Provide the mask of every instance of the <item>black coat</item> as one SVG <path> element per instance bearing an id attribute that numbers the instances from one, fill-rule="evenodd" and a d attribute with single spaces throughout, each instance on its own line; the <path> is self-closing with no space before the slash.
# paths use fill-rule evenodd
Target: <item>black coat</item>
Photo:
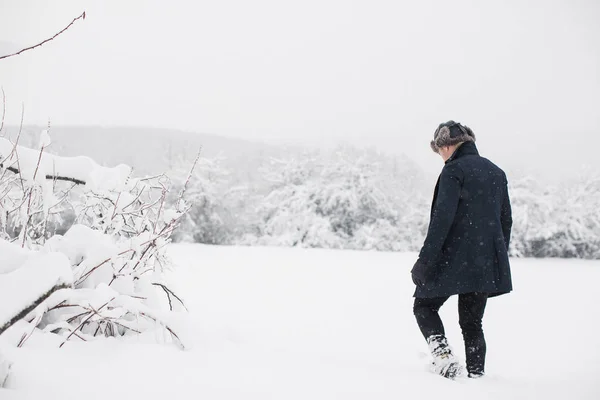
<path id="1" fill-rule="evenodd" d="M 432 206 L 428 232 L 417 263 L 423 267 L 424 285 L 418 285 L 414 297 L 421 298 L 443 297 L 461 293 L 480 292 L 494 296 L 510 292 L 512 288 L 508 251 L 512 222 L 511 209 L 505 173 L 489 160 L 480 156 L 474 142 L 466 142 L 460 146 L 446 162 L 436 185 Z"/>

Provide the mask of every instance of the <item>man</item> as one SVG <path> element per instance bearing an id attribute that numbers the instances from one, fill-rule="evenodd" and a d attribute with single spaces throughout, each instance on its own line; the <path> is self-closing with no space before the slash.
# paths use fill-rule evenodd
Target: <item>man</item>
<path id="1" fill-rule="evenodd" d="M 511 209 L 505 173 L 489 160 L 480 156 L 475 144 L 475 136 L 471 129 L 453 121 L 439 124 L 430 147 L 443 158 L 445 163 L 435 188 L 427 236 L 411 273 L 416 286 L 414 312 L 418 325 L 428 344 L 433 357 L 433 371 L 450 379 L 463 374 L 463 370 L 457 361 L 446 339 L 443 325 L 438 313 L 439 309 L 450 296 L 458 294 L 459 321 L 465 345 L 468 377 L 475 378 L 483 376 L 485 369 L 486 344 L 482 328 L 482 319 L 488 298 L 510 292 L 512 288 L 508 251 L 512 222 Z"/>

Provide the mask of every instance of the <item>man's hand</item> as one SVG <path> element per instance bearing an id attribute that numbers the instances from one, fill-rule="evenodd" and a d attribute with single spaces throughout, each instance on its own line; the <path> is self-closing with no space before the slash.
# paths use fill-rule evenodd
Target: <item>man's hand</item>
<path id="1" fill-rule="evenodd" d="M 412 279 L 414 284 L 418 286 L 424 286 L 426 282 L 427 268 L 426 264 L 419 258 L 414 265 L 411 271 Z"/>

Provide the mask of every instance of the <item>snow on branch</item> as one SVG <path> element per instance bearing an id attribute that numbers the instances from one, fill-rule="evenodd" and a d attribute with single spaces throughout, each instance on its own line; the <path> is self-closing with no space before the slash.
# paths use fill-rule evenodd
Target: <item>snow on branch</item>
<path id="1" fill-rule="evenodd" d="M 19 51 L 11 54 L 0 56 L 0 60 L 12 57 L 20 54 L 26 51 L 34 49 L 41 46 L 50 41 L 51 41 L 69 29 L 73 25 L 74 25 L 76 21 L 80 19 L 84 20 L 86 16 L 85 10 L 81 15 L 75 18 L 63 29 L 57 33 L 53 36 L 37 44 L 30 46 Z"/>
<path id="2" fill-rule="evenodd" d="M 186 310 L 183 300 L 164 282 L 164 273 L 172 264 L 166 250 L 173 231 L 189 208 L 181 198 L 185 191 L 179 191 L 179 200 L 172 204 L 166 202 L 166 197 L 173 189 L 169 178 L 164 175 L 140 179 L 130 178 L 131 168 L 122 164 L 114 168 L 101 167 L 88 157 L 58 157 L 44 151 L 52 143 L 46 130 L 40 135 L 39 150 L 26 148 L 0 137 L 0 163 L 4 168 L 0 172 L 0 237 L 7 240 L 0 241 L 0 326 L 5 329 L 19 319 L 23 322 L 10 330 L 22 337 L 17 346 L 23 346 L 35 332 L 62 335 L 64 342 L 72 340 L 93 340 L 98 337 L 117 337 L 149 331 L 168 332 L 174 344 L 184 349 L 180 331 L 168 313 Z M 32 255 L 61 257 L 68 273 L 68 280 L 62 272 L 48 268 L 41 272 L 25 267 Z M 5 299 L 2 294 L 27 287 L 22 298 L 12 295 Z M 56 180 L 69 180 L 76 185 L 58 184 Z"/>
<path id="3" fill-rule="evenodd" d="M 66 256 L 58 253 L 40 253 L 26 250 L 0 239 L 0 247 L 2 251 L 0 262 L 7 272 L 0 275 L 0 318 L 0 335 L 17 321 L 23 318 L 45 300 L 53 293 L 60 289 L 71 287 L 73 283 L 73 278 L 69 261 Z"/>
<path id="4" fill-rule="evenodd" d="M 68 181 L 85 186 L 93 190 L 124 190 L 132 168 L 123 164 L 110 168 L 100 166 L 88 157 L 81 156 L 75 157 L 61 157 L 45 153 L 42 158 L 39 150 L 35 150 L 11 143 L 7 138 L 0 138 L 0 167 L 20 175 L 24 180 L 33 181 L 44 179 Z"/>

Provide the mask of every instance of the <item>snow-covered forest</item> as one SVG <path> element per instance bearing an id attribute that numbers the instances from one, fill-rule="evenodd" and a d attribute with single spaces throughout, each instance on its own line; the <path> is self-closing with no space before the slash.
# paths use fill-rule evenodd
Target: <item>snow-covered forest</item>
<path id="1" fill-rule="evenodd" d="M 174 233 L 173 241 L 209 244 L 287 246 L 390 251 L 418 251 L 423 241 L 428 222 L 435 176 L 426 174 L 408 155 L 398 155 L 348 145 L 326 148 L 272 146 L 205 135 L 198 136 L 174 131 L 149 130 L 150 140 L 144 142 L 144 129 L 125 129 L 121 135 L 118 129 L 57 128 L 53 145 L 46 150 L 51 153 L 84 154 L 92 157 L 104 165 L 130 164 L 136 176 L 165 174 L 174 189 L 167 197 L 167 204 L 174 205 L 177 200 L 177 192 L 187 180 L 190 167 L 202 146 L 201 156 L 189 182 L 186 197 L 191 209 Z M 550 184 L 526 170 L 510 170 L 508 177 L 514 217 L 511 254 L 516 257 L 600 258 L 600 174 L 593 169 L 583 170 L 576 178 Z M 25 127 L 21 141 L 34 146 L 41 128 Z M 69 216 L 56 226 L 58 232 L 64 232 L 73 221 L 75 211 L 68 211 Z M 125 135 L 119 147 L 112 152 L 110 143 Z M 142 156 L 127 151 L 133 144 L 141 150 Z M 83 132 L 94 145 L 89 147 L 78 132 Z M 102 136 L 111 140 L 103 143 Z"/>
<path id="2" fill-rule="evenodd" d="M 267 160 L 259 167 L 256 181 L 236 183 L 236 171 L 226 168 L 222 158 L 202 158 L 190 185 L 190 212 L 176 233 L 176 240 L 202 243 L 312 247 L 367 250 L 418 251 L 423 242 L 429 219 L 431 191 L 435 182 L 425 182 L 418 170 L 407 158 L 396 158 L 373 151 L 365 151 L 350 147 L 340 147 L 331 151 L 310 151 Z M 559 186 L 546 186 L 529 176 L 513 177 L 509 182 L 514 218 L 511 255 L 518 257 L 600 258 L 600 176 L 596 172 Z M 185 176 L 184 169 L 171 172 L 180 183 Z"/>

